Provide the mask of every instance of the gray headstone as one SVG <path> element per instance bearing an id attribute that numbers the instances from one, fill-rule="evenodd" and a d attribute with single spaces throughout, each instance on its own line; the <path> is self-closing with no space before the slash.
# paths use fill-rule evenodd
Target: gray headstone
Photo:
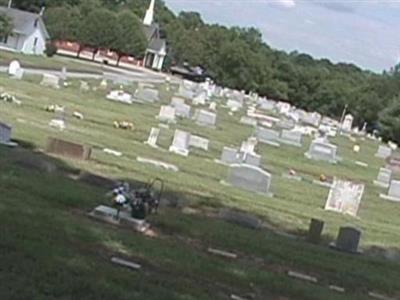
<path id="1" fill-rule="evenodd" d="M 246 153 L 244 156 L 244 163 L 250 165 L 257 167 L 259 167 L 261 164 L 261 156 L 257 154 L 253 153 Z"/>
<path id="2" fill-rule="evenodd" d="M 144 88 L 142 89 L 138 89 L 134 95 L 134 98 L 139 100 L 142 101 L 151 103 L 160 101 L 159 100 L 159 94 L 158 90 L 148 88 Z"/>
<path id="3" fill-rule="evenodd" d="M 388 193 L 389 197 L 397 198 L 400 199 L 400 181 L 398 180 L 392 180 L 390 183 L 390 185 Z"/>
<path id="4" fill-rule="evenodd" d="M 224 147 L 222 153 L 221 158 L 220 160 L 224 163 L 231 164 L 235 164 L 240 162 L 239 158 L 238 157 L 238 153 L 237 149 L 232 148 L 228 147 Z"/>
<path id="5" fill-rule="evenodd" d="M 195 116 L 196 123 L 201 126 L 206 126 L 211 127 L 215 126 L 216 122 L 216 113 L 207 111 L 205 110 L 197 110 Z"/>
<path id="6" fill-rule="evenodd" d="M 256 130 L 256 136 L 259 141 L 263 143 L 269 144 L 275 146 L 279 146 L 279 132 L 269 129 L 262 127 L 257 127 Z"/>
<path id="7" fill-rule="evenodd" d="M 191 106 L 187 104 L 177 104 L 173 107 L 175 107 L 175 112 L 176 116 L 183 118 L 190 118 L 191 114 Z"/>
<path id="8" fill-rule="evenodd" d="M 209 140 L 205 138 L 199 136 L 193 135 L 191 135 L 189 145 L 192 147 L 198 148 L 203 150 L 208 151 L 209 145 Z"/>
<path id="9" fill-rule="evenodd" d="M 384 168 L 380 168 L 377 178 L 378 179 L 374 181 L 374 184 L 383 187 L 389 187 L 392 175 L 392 171 L 390 169 Z"/>
<path id="10" fill-rule="evenodd" d="M 313 141 L 312 142 L 309 149 L 309 150 L 306 154 L 307 157 L 315 160 L 319 160 L 326 161 L 332 163 L 336 163 L 337 159 L 336 155 L 337 153 L 337 146 L 330 144 L 327 142 L 322 141 L 318 139 L 317 139 Z"/>
<path id="11" fill-rule="evenodd" d="M 157 148 L 157 141 L 160 133 L 160 129 L 158 128 L 151 128 L 151 131 L 149 135 L 148 139 L 146 143 L 147 144 L 152 147 Z"/>
<path id="12" fill-rule="evenodd" d="M 375 157 L 386 159 L 388 157 L 392 155 L 392 149 L 390 147 L 382 145 L 379 145 L 377 152 L 375 155 Z"/>
<path id="13" fill-rule="evenodd" d="M 267 172 L 257 167 L 249 165 L 243 164 L 234 164 L 230 166 L 227 179 L 228 183 L 234 186 L 248 191 L 265 194 L 270 194 L 269 190 L 271 181 L 271 175 Z"/>
<path id="14" fill-rule="evenodd" d="M 339 229 L 339 233 L 336 242 L 335 247 L 339 250 L 351 253 L 358 253 L 358 247 L 361 237 L 361 231 L 358 230 L 352 227 L 342 227 Z"/>
<path id="15" fill-rule="evenodd" d="M 299 132 L 286 130 L 282 130 L 280 141 L 282 143 L 299 147 L 303 146 L 302 145 L 302 134 Z"/>
<path id="16" fill-rule="evenodd" d="M 0 122 L 0 144 L 9 144 L 11 139 L 12 129 L 12 127 L 4 123 Z"/>

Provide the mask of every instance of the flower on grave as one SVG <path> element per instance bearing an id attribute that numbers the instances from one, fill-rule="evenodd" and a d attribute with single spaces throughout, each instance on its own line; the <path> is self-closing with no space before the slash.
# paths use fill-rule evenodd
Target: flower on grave
<path id="1" fill-rule="evenodd" d="M 321 174 L 320 177 L 320 181 L 322 182 L 326 182 L 327 181 L 327 177 L 323 174 Z"/>
<path id="2" fill-rule="evenodd" d="M 296 171 L 293 169 L 289 169 L 289 175 L 294 176 L 296 175 Z"/>
<path id="3" fill-rule="evenodd" d="M 13 96 L 7 93 L 4 92 L 0 94 L 0 100 L 11 103 L 17 102 L 16 98 Z"/>

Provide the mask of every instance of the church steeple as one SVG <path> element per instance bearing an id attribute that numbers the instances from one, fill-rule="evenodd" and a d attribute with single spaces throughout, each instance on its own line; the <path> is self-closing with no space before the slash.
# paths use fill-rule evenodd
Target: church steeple
<path id="1" fill-rule="evenodd" d="M 149 26 L 153 23 L 154 15 L 155 0 L 151 0 L 149 8 L 147 9 L 145 17 L 143 21 L 143 24 Z"/>

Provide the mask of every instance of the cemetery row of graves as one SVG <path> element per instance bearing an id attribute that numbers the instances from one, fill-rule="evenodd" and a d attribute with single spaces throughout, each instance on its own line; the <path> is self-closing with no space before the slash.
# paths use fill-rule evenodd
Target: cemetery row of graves
<path id="1" fill-rule="evenodd" d="M 82 81 L 69 79 L 66 69 L 61 79 L 55 75 L 27 76 L 17 68 L 10 73 L 11 78 L 1 76 L 0 115 L 0 141 L 14 154 L 30 143 L 36 152 L 60 159 L 70 167 L 81 171 L 66 177 L 89 182 L 94 188 L 108 191 L 122 182 L 128 182 L 138 195 L 134 182 L 145 183 L 157 178 L 161 183 L 158 213 L 135 219 L 134 206 L 113 207 L 105 194 L 75 207 L 88 213 L 97 221 L 130 227 L 154 238 L 163 232 L 163 226 L 176 234 L 211 242 L 219 241 L 215 247 L 203 245 L 209 252 L 236 260 L 244 250 L 248 257 L 269 257 L 277 265 L 291 267 L 283 272 L 289 279 L 280 279 L 283 285 L 298 282 L 284 294 L 290 298 L 302 289 L 302 299 L 322 299 L 358 299 L 400 296 L 393 283 L 400 270 L 398 266 L 400 237 L 397 228 L 399 224 L 400 181 L 396 180 L 400 161 L 394 143 L 384 144 L 376 137 L 353 127 L 353 117 L 347 114 L 342 122 L 252 94 L 222 88 L 207 82 L 200 84 L 167 78 L 163 84 L 132 83 L 116 78 L 113 82 L 107 79 Z M 257 291 L 258 283 L 250 296 L 245 296 L 242 289 L 230 295 L 232 299 L 261 299 L 272 286 Z M 113 261 L 138 270 L 137 261 L 125 260 L 116 255 Z M 283 244 L 267 251 L 268 235 Z M 375 272 L 383 272 L 389 265 L 393 267 L 387 278 L 372 276 Z M 249 245 L 247 251 L 239 241 L 244 236 Z M 30 161 L 28 165 L 44 170 L 40 163 Z M 318 263 L 312 258 L 316 251 L 322 256 Z M 128 195 L 129 189 L 125 187 L 116 193 Z M 293 247 L 299 247 L 299 253 L 293 253 Z M 139 239 L 138 234 L 132 233 L 132 239 Z M 337 264 L 342 258 L 347 265 Z M 280 275 L 282 270 L 269 271 Z M 85 224 L 91 221 L 85 216 Z"/>

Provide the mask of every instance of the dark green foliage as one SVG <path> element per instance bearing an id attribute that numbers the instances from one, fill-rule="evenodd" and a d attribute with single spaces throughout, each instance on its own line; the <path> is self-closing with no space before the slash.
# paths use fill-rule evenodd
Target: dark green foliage
<path id="1" fill-rule="evenodd" d="M 12 33 L 13 26 L 12 22 L 7 16 L 0 14 L 0 39 Z"/>
<path id="2" fill-rule="evenodd" d="M 50 57 L 54 56 L 57 52 L 57 47 L 52 43 L 47 43 L 46 46 L 46 48 L 45 52 L 48 57 Z"/>

